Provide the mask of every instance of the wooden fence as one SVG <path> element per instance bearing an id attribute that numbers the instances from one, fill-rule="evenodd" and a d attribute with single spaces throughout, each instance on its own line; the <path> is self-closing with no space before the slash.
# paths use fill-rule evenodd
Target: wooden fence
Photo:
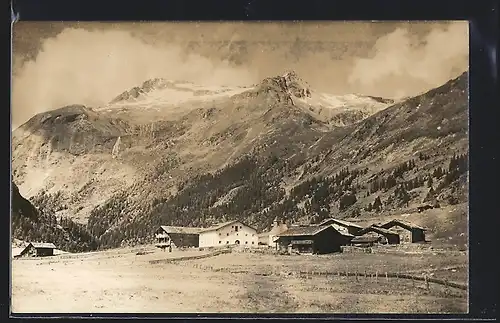
<path id="1" fill-rule="evenodd" d="M 426 289 L 430 288 L 430 284 L 432 283 L 462 290 L 467 290 L 467 285 L 442 279 L 433 278 L 425 275 L 423 276 L 412 275 L 404 273 L 386 272 L 380 273 L 376 272 L 374 273 L 360 272 L 338 271 L 334 272 L 328 271 L 307 271 L 289 272 L 281 270 L 275 270 L 256 272 L 249 270 L 233 269 L 225 267 L 216 267 L 209 265 L 195 263 L 188 265 L 198 269 L 208 270 L 216 272 L 225 272 L 233 274 L 253 274 L 259 276 L 286 276 L 306 278 L 308 279 L 319 276 L 328 277 L 356 277 L 357 280 L 360 277 L 366 277 L 378 280 L 388 280 L 389 278 L 404 279 L 415 281 L 420 281 L 425 282 Z M 197 256 L 197 259 L 209 257 L 215 255 L 211 254 L 204 256 Z M 170 259 L 171 263 L 177 259 Z M 184 266 L 188 264 L 181 264 Z"/>
<path id="2" fill-rule="evenodd" d="M 214 257 L 223 254 L 230 253 L 233 251 L 230 249 L 223 249 L 225 250 L 220 250 L 210 253 L 199 255 L 187 256 L 171 258 L 152 260 L 148 262 L 151 264 L 169 263 L 176 262 L 190 260 L 194 260 L 212 257 Z"/>

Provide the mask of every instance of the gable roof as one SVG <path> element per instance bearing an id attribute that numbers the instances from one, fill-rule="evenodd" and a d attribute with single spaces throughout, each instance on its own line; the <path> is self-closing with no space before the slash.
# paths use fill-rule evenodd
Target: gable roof
<path id="1" fill-rule="evenodd" d="M 398 226 L 402 227 L 408 230 L 414 230 L 412 229 L 423 230 L 427 230 L 424 228 L 419 226 L 412 223 L 400 220 L 394 219 L 382 225 L 379 225 L 379 227 L 385 228 L 387 229 L 397 225 Z"/>
<path id="2" fill-rule="evenodd" d="M 237 222 L 241 223 L 246 226 L 254 230 L 256 230 L 256 229 L 246 224 L 239 220 L 231 220 L 233 221 L 229 221 L 217 224 L 207 228 L 202 228 L 200 232 L 207 232 L 216 230 L 220 229 Z"/>
<path id="3" fill-rule="evenodd" d="M 30 247 L 34 247 L 36 249 L 43 248 L 52 249 L 56 249 L 56 246 L 52 243 L 43 243 L 31 242 L 27 244 L 25 248 L 23 248 L 17 255 L 13 255 L 16 257 L 24 255 L 30 248 Z"/>
<path id="4" fill-rule="evenodd" d="M 284 237 L 287 236 L 291 237 L 296 236 L 313 236 L 321 232 L 326 229 L 331 228 L 333 229 L 340 234 L 346 236 L 351 236 L 353 235 L 342 233 L 340 232 L 330 225 L 325 226 L 315 225 L 311 225 L 307 226 L 299 226 L 291 227 L 287 230 L 276 236 L 280 237 Z"/>
<path id="5" fill-rule="evenodd" d="M 21 254 L 24 249 L 26 248 L 15 247 L 13 248 L 12 249 L 11 255 L 14 257 L 15 257 Z"/>
<path id="6" fill-rule="evenodd" d="M 203 229 L 204 228 L 190 227 L 168 226 L 160 226 L 161 230 L 162 229 L 167 233 L 186 234 L 199 234 Z"/>
<path id="7" fill-rule="evenodd" d="M 347 227 L 352 227 L 360 229 L 363 229 L 363 227 L 357 224 L 347 221 L 337 219 L 333 218 L 328 218 L 324 220 L 318 225 L 325 225 L 330 221 L 342 226 Z"/>
<path id="8" fill-rule="evenodd" d="M 37 243 L 33 242 L 27 245 L 29 246 L 31 244 L 33 247 L 38 248 L 45 248 L 54 249 L 57 247 L 52 243 Z"/>
<path id="9" fill-rule="evenodd" d="M 361 230 L 358 232 L 358 236 L 364 235 L 365 234 L 369 232 L 376 232 L 383 235 L 388 235 L 399 236 L 399 234 L 397 233 L 381 227 L 373 225 Z"/>

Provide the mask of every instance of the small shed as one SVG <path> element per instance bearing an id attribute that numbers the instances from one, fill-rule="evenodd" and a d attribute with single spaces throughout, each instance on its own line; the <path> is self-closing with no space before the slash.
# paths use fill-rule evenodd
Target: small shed
<path id="1" fill-rule="evenodd" d="M 363 227 L 357 224 L 347 221 L 337 219 L 333 218 L 328 218 L 319 223 L 320 226 L 331 225 L 333 225 L 337 230 L 346 232 L 349 234 L 354 235 L 358 232 L 363 229 Z"/>
<path id="2" fill-rule="evenodd" d="M 56 246 L 52 243 L 39 243 L 31 242 L 25 247 L 17 257 L 36 257 L 53 256 L 54 254 L 54 249 L 56 249 Z"/>
<path id="3" fill-rule="evenodd" d="M 400 244 L 400 238 L 398 233 L 389 230 L 378 226 L 373 225 L 358 232 L 356 236 L 368 238 L 368 237 L 377 238 L 377 242 L 383 244 Z"/>
<path id="4" fill-rule="evenodd" d="M 332 226 L 326 226 L 312 225 L 310 226 L 303 226 L 291 227 L 286 231 L 278 235 L 277 242 L 279 249 L 291 252 L 320 254 L 337 252 L 341 252 L 341 246 L 349 244 L 349 241 L 354 237 L 351 235 L 341 233 Z"/>
<path id="5" fill-rule="evenodd" d="M 386 223 L 378 226 L 385 229 L 389 229 L 393 231 L 398 233 L 401 237 L 402 242 L 406 243 L 410 243 L 425 242 L 425 233 L 426 229 L 417 225 L 404 221 L 394 219 Z"/>

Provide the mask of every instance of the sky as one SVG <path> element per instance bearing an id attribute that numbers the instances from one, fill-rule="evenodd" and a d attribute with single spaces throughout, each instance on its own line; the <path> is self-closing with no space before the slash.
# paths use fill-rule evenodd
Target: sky
<path id="1" fill-rule="evenodd" d="M 469 36 L 467 22 L 206 22 L 106 23 L 21 22 L 13 24 L 13 48 L 12 117 L 13 127 L 17 127 L 36 114 L 71 104 L 98 106 L 105 104 L 122 92 L 155 77 L 214 85 L 252 85 L 267 77 L 279 75 L 292 69 L 316 91 L 337 94 L 357 93 L 396 99 L 416 95 L 438 86 L 468 69 Z"/>

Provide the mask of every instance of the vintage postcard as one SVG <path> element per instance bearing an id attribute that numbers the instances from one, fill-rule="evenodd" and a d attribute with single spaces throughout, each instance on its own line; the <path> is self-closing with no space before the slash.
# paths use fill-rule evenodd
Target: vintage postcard
<path id="1" fill-rule="evenodd" d="M 469 42 L 467 22 L 211 22 L 107 23 L 17 22 L 13 26 L 11 274 L 12 313 L 466 313 L 468 309 L 468 62 Z"/>

